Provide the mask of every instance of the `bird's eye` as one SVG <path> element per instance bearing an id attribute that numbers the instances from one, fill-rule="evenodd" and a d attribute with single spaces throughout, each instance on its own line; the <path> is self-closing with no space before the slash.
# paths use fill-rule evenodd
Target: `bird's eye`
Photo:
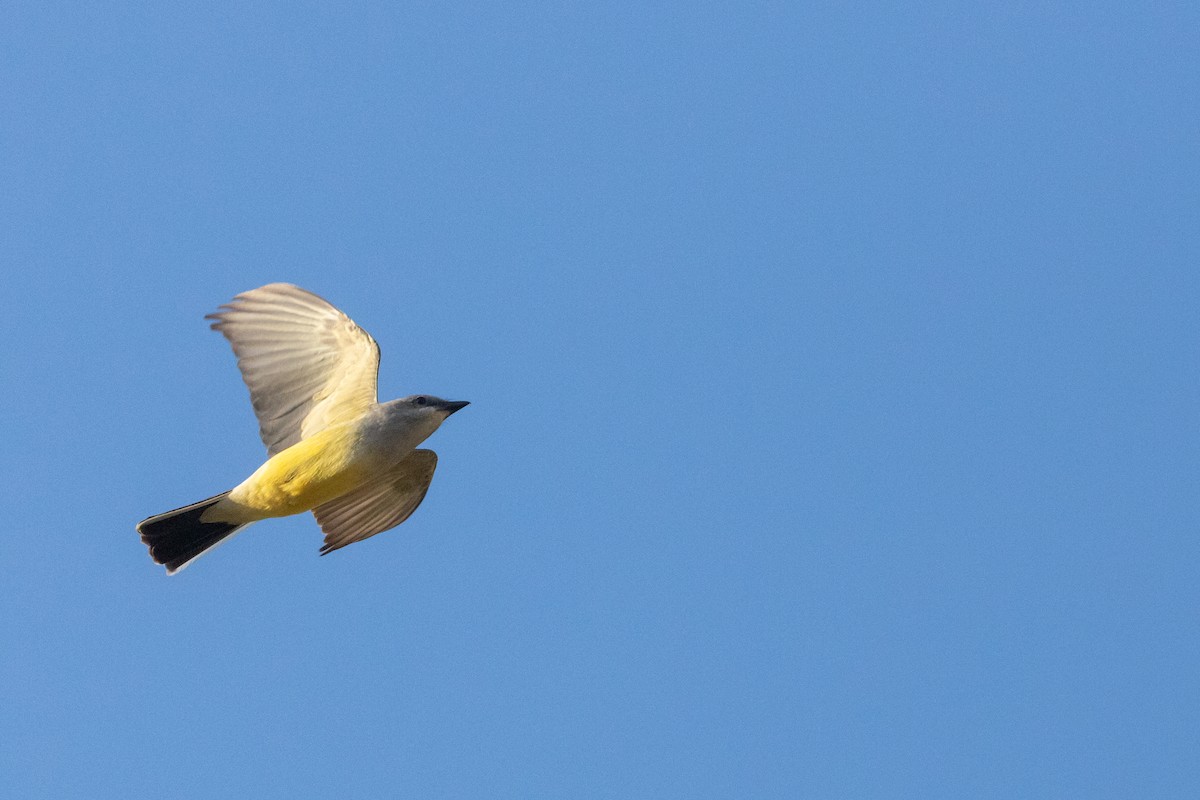
<path id="1" fill-rule="evenodd" d="M 414 399 L 415 405 L 423 406 L 427 404 L 427 399 L 423 396 L 419 396 Z"/>

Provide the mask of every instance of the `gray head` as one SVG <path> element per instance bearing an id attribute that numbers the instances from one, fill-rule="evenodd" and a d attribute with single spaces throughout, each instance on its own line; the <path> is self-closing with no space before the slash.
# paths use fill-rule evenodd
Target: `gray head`
<path id="1" fill-rule="evenodd" d="M 450 401 L 430 395 L 414 395 L 394 401 L 395 404 L 407 407 L 414 413 L 421 416 L 432 415 L 440 416 L 439 422 L 469 404 L 469 401 Z"/>
<path id="2" fill-rule="evenodd" d="M 381 405 L 391 433 L 402 437 L 394 443 L 403 447 L 414 447 L 434 432 L 446 418 L 467 405 L 467 401 L 450 401 L 430 395 L 414 395 L 388 402 Z"/>

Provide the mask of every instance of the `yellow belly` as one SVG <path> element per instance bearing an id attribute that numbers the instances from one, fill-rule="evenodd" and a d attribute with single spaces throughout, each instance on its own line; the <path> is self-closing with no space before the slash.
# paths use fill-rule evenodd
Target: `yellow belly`
<path id="1" fill-rule="evenodd" d="M 334 427 L 301 441 L 272 457 L 244 482 L 232 491 L 228 499 L 259 518 L 285 516 L 306 511 L 345 494 L 361 485 L 369 476 L 367 468 L 354 460 L 358 439 L 356 427 L 351 424 Z"/>

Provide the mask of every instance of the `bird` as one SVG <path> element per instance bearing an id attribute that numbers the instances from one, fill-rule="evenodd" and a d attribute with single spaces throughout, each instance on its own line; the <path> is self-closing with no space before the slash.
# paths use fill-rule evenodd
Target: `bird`
<path id="1" fill-rule="evenodd" d="M 425 499 L 438 459 L 432 450 L 418 448 L 448 417 L 469 404 L 422 393 L 382 403 L 376 398 L 380 351 L 375 339 L 322 297 L 289 283 L 273 283 L 239 294 L 206 318 L 230 343 L 249 392 L 268 459 L 235 488 L 196 503 L 149 517 L 135 526 L 152 559 L 173 575 L 253 522 L 312 511 L 325 537 L 320 556 L 390 529 L 404 522 Z"/>

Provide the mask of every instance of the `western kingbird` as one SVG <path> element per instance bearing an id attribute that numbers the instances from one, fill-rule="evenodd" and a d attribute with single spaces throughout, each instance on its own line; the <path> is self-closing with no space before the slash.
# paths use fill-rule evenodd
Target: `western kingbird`
<path id="1" fill-rule="evenodd" d="M 325 535 L 321 555 L 395 527 L 410 516 L 425 497 L 436 466 L 436 453 L 416 448 L 450 415 L 469 404 L 426 395 L 415 395 L 384 403 L 377 403 L 378 346 L 371 336 L 323 298 L 291 284 L 274 283 L 238 295 L 206 319 L 229 340 L 251 397 L 269 459 L 237 487 L 215 497 L 143 520 L 136 526 L 153 559 L 172 574 L 254 521 L 312 511 Z"/>

